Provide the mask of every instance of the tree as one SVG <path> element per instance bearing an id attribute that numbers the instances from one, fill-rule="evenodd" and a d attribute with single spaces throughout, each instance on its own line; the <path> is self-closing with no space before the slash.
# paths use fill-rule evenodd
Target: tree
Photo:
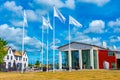
<path id="1" fill-rule="evenodd" d="M 34 66 L 36 66 L 38 69 L 40 66 L 41 62 L 37 60 Z"/>
<path id="2" fill-rule="evenodd" d="M 41 63 L 37 60 L 35 64 L 35 65 L 39 65 Z"/>
<path id="3" fill-rule="evenodd" d="M 34 66 L 33 65 L 29 63 L 28 66 L 30 67 Z"/>
<path id="4" fill-rule="evenodd" d="M 8 52 L 4 50 L 5 46 L 7 45 L 7 41 L 3 40 L 5 39 L 0 38 L 0 64 L 1 64 L 5 61 L 3 60 L 5 56 L 7 53 Z"/>

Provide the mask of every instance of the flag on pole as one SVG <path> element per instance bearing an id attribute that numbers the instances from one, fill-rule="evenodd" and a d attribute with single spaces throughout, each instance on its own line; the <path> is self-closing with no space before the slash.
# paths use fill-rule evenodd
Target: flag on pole
<path id="1" fill-rule="evenodd" d="M 49 14 L 48 17 L 48 25 L 52 31 L 52 29 L 53 29 L 50 23 Z"/>
<path id="2" fill-rule="evenodd" d="M 102 43 L 102 46 L 105 48 L 107 48 L 107 44 L 104 40 Z"/>
<path id="3" fill-rule="evenodd" d="M 72 24 L 78 27 L 82 27 L 82 24 L 81 24 L 71 16 L 69 16 L 69 24 Z"/>
<path id="4" fill-rule="evenodd" d="M 49 27 L 50 27 L 51 31 L 53 29 L 50 23 L 49 17 L 47 21 L 44 17 L 42 17 L 43 21 L 43 25 Z"/>
<path id="5" fill-rule="evenodd" d="M 114 44 L 113 49 L 113 50 L 117 50 L 117 48 Z"/>
<path id="6" fill-rule="evenodd" d="M 60 21 L 64 23 L 65 23 L 66 19 L 58 9 L 54 6 L 54 17 L 60 18 L 59 19 Z"/>
<path id="7" fill-rule="evenodd" d="M 26 11 L 24 9 L 24 27 L 25 25 L 28 26 L 27 22 Z"/>

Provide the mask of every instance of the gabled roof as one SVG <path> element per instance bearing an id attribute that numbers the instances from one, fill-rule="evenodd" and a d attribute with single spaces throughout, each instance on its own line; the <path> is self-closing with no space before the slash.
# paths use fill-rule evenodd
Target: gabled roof
<path id="1" fill-rule="evenodd" d="M 80 44 L 92 46 L 97 47 L 101 49 L 105 49 L 107 48 L 103 48 L 103 47 L 90 44 L 79 42 L 71 42 L 70 44 L 77 43 L 75 44 Z M 69 45 L 69 42 L 68 44 L 63 45 L 57 48 L 59 49 L 65 46 Z"/>
<path id="2" fill-rule="evenodd" d="M 25 52 L 20 51 L 12 50 L 14 55 L 17 56 L 22 56 Z"/>

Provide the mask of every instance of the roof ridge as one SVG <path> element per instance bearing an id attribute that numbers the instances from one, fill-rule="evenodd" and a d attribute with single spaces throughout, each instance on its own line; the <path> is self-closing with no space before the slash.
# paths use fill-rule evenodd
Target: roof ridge
<path id="1" fill-rule="evenodd" d="M 82 44 L 87 45 L 98 47 L 103 49 L 107 49 L 106 48 L 99 46 L 91 44 L 80 42 L 76 42 L 74 41 L 70 43 L 71 44 L 74 43 Z M 63 45 L 59 47 L 58 48 L 58 49 L 64 46 L 69 45 L 69 44 L 69 43 Z"/>

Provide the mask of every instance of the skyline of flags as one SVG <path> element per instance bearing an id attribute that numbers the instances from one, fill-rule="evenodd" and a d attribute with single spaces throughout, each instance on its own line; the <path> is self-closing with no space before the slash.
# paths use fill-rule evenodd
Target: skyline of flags
<path id="1" fill-rule="evenodd" d="M 62 23 L 65 23 L 66 22 L 66 19 L 63 15 L 54 5 L 53 10 L 55 12 L 53 13 L 54 19 L 56 16 Z M 76 26 L 76 27 L 82 27 L 82 24 L 78 22 L 77 20 L 72 17 L 72 16 L 69 15 L 69 24 Z M 54 32 L 53 35 L 55 35 L 54 28 L 56 27 L 53 25 L 53 27 L 51 26 L 51 24 L 50 24 L 50 19 L 49 19 L 49 16 L 47 20 L 45 17 L 42 17 L 43 23 L 44 26 L 48 26 L 52 30 L 53 29 L 53 32 Z M 27 23 L 26 13 L 24 9 L 24 23 L 25 25 L 29 25 Z M 54 39 L 53 42 L 55 43 L 55 36 L 54 36 Z M 55 44 L 53 46 L 55 46 Z M 105 43 L 104 44 L 105 45 Z M 55 20 L 55 19 L 54 20 Z M 54 24 L 54 23 L 53 23 Z M 69 35 L 70 36 L 70 35 Z M 42 47 L 43 47 L 43 46 Z"/>

